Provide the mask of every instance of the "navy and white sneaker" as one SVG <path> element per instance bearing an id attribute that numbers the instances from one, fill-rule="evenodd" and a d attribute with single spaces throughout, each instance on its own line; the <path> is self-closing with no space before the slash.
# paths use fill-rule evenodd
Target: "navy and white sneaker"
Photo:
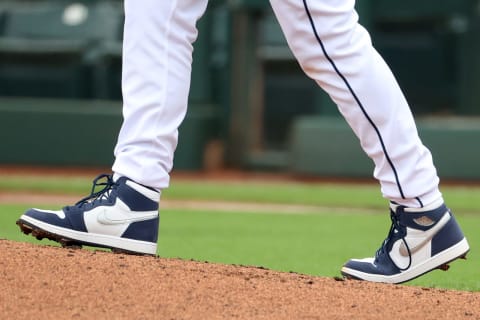
<path id="1" fill-rule="evenodd" d="M 30 209 L 21 216 L 17 223 L 24 234 L 31 234 L 39 240 L 46 238 L 60 243 L 64 246 L 80 246 L 84 245 L 108 248 L 115 252 L 122 252 L 138 254 L 156 254 L 159 220 L 159 212 L 158 214 L 160 192 L 139 184 L 125 177 L 113 178 L 109 175 L 99 175 L 94 181 L 91 194 L 74 205 L 65 207 L 61 210 L 57 211 L 34 209 Z M 94 190 L 99 187 L 104 187 L 99 191 Z"/>
<path id="2" fill-rule="evenodd" d="M 399 205 L 391 204 L 391 216 L 392 224 L 387 237 L 373 258 L 359 259 L 351 259 L 342 267 L 341 272 L 345 278 L 388 283 L 402 283 L 413 279 L 435 269 L 448 270 L 448 263 L 459 258 L 465 258 L 469 249 L 469 245 L 454 217 L 450 210 L 443 204 L 434 206 L 421 212 L 417 209 L 411 209 Z"/>

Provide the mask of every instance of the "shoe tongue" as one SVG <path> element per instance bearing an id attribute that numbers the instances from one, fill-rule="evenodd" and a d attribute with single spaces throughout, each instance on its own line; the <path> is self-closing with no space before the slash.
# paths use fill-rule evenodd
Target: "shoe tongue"
<path id="1" fill-rule="evenodd" d="M 127 181 L 131 181 L 131 182 L 135 183 L 134 181 L 125 176 L 120 175 L 115 173 L 112 177 L 113 182 L 116 184 L 127 184 Z"/>
<path id="2" fill-rule="evenodd" d="M 398 209 L 401 208 L 402 212 L 409 213 L 419 213 L 431 211 L 436 209 L 440 207 L 444 204 L 443 199 L 440 198 L 432 203 L 423 207 L 419 208 L 407 207 L 394 202 L 390 202 L 390 208 L 393 212 L 397 213 Z"/>
<path id="3" fill-rule="evenodd" d="M 117 173 L 114 173 L 112 177 L 112 178 L 115 183 L 125 181 L 130 181 L 135 184 L 139 186 L 143 187 L 155 192 L 159 193 L 159 190 L 155 189 L 155 188 L 144 185 L 137 182 L 131 179 L 121 175 Z"/>
<path id="4" fill-rule="evenodd" d="M 113 181 L 116 182 L 122 177 L 123 177 L 123 176 L 117 173 L 114 173 L 112 177 Z"/>
<path id="5" fill-rule="evenodd" d="M 403 206 L 399 205 L 400 204 L 394 202 L 390 202 L 390 208 L 392 212 L 397 213 L 397 209 L 400 207 L 401 207 L 405 208 Z"/>
<path id="6" fill-rule="evenodd" d="M 431 211 L 441 207 L 444 203 L 443 199 L 441 198 L 433 202 L 420 208 L 405 208 L 405 212 L 415 213 L 419 213 L 424 212 Z"/>

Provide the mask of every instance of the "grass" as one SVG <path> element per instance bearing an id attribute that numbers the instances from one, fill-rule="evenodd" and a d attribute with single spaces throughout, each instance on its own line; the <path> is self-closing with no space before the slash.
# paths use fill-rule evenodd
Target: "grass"
<path id="1" fill-rule="evenodd" d="M 19 191 L 28 191 L 44 193 L 78 194 L 86 194 L 90 191 L 92 179 L 81 177 L 69 177 L 67 178 L 59 176 L 14 176 L 7 176 L 9 175 L 1 177 L 0 182 L 0 190 L 12 192 Z"/>
<path id="2" fill-rule="evenodd" d="M 233 213 L 173 210 L 168 210 L 162 214 L 161 234 L 159 245 L 159 252 L 162 256 L 188 258 L 233 264 L 241 264 L 262 266 L 277 270 L 297 272 L 330 277 L 340 275 L 339 269 L 347 260 L 353 257 L 360 258 L 373 255 L 386 235 L 389 225 L 389 218 L 383 215 L 363 215 L 338 212 L 334 214 L 327 213 L 287 215 Z M 480 255 L 474 251 L 469 254 L 469 264 L 462 261 L 454 262 L 448 274 L 441 271 L 437 271 L 411 282 L 416 285 L 467 290 L 480 291 L 480 280 L 478 276 L 478 263 Z M 458 220 L 464 226 L 464 230 L 471 244 L 479 243 L 480 239 L 476 227 L 480 221 L 480 217 L 462 216 Z"/>
<path id="3" fill-rule="evenodd" d="M 262 266 L 276 270 L 297 272 L 331 277 L 339 275 L 339 268 L 348 258 L 371 256 L 380 245 L 387 233 L 390 221 L 386 214 L 357 214 L 355 208 L 364 213 L 366 208 L 380 208 L 384 213 L 386 202 L 379 196 L 376 186 L 321 184 L 304 184 L 238 183 L 210 182 L 204 183 L 180 181 L 173 183 L 172 188 L 165 193 L 164 198 L 177 199 L 194 199 L 318 205 L 320 210 L 316 214 L 298 212 L 293 214 L 231 212 L 173 209 L 162 210 L 159 244 L 159 254 L 164 257 L 174 257 L 224 263 Z M 452 207 L 457 203 L 464 213 L 456 213 L 472 248 L 468 262 L 460 261 L 453 263 L 449 272 L 436 271 L 408 283 L 414 285 L 474 291 L 480 291 L 478 272 L 480 257 L 476 249 L 480 240 L 478 229 L 480 215 L 473 214 L 479 205 L 469 198 L 479 194 L 479 188 L 449 187 L 444 193 Z M 14 222 L 22 211 L 36 204 L 1 204 L 0 209 L 0 237 L 43 244 L 53 244 L 45 240 L 39 242 L 20 233 Z M 90 181 L 70 179 L 68 188 L 52 179 L 42 184 L 35 180 L 17 180 L 15 190 L 35 190 L 39 188 L 44 192 L 88 193 Z M 3 178 L 0 189 L 8 186 Z M 345 194 L 349 194 L 349 202 L 345 201 Z M 334 213 L 328 207 L 337 208 Z"/>
<path id="4" fill-rule="evenodd" d="M 189 180 L 173 180 L 170 188 L 164 191 L 162 197 L 167 199 L 188 200 L 206 200 L 239 201 L 265 203 L 296 204 L 313 205 L 337 208 L 354 208 L 386 210 L 387 201 L 381 196 L 379 187 L 375 184 L 307 183 L 289 182 L 285 183 L 271 182 L 225 182 Z M 90 191 L 92 179 L 84 177 L 70 177 L 48 176 L 4 176 L 0 181 L 0 191 L 5 190 L 10 192 L 21 191 L 28 191 L 44 193 L 77 194 L 81 196 L 87 195 Z M 443 185 L 442 191 L 448 205 L 458 213 L 479 213 L 480 209 L 480 186 Z"/>

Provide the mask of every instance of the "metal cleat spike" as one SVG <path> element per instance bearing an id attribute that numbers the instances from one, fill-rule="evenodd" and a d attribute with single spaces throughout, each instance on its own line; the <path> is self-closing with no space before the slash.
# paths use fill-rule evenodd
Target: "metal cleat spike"
<path id="1" fill-rule="evenodd" d="M 25 235 L 29 235 L 31 232 L 31 230 L 22 230 L 22 231 Z"/>
<path id="2" fill-rule="evenodd" d="M 60 239 L 58 239 L 58 241 L 61 245 L 62 247 L 72 249 L 81 249 L 82 247 L 83 246 L 78 243 L 69 239 L 63 238 Z"/>
<path id="3" fill-rule="evenodd" d="M 112 253 L 117 254 L 126 254 L 130 255 L 145 256 L 155 256 L 155 254 L 140 253 L 123 249 L 117 248 L 110 248 L 112 252 Z"/>
<path id="4" fill-rule="evenodd" d="M 447 271 L 450 267 L 448 264 L 444 264 L 437 267 L 437 269 L 439 269 L 443 271 Z"/>
<path id="5" fill-rule="evenodd" d="M 41 232 L 40 232 L 37 230 L 32 230 L 31 235 L 34 237 L 39 237 L 41 236 Z"/>
<path id="6" fill-rule="evenodd" d="M 23 233 L 27 235 L 28 235 L 32 232 L 32 228 L 29 227 L 23 224 L 17 222 L 17 224 L 20 228 Z"/>

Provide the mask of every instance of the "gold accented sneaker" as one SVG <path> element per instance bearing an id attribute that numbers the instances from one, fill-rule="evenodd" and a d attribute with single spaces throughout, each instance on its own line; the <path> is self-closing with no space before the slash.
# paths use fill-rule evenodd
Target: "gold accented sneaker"
<path id="1" fill-rule="evenodd" d="M 444 270 L 448 270 L 448 263 L 459 258 L 465 258 L 469 249 L 469 245 L 452 213 L 444 204 L 432 210 L 422 211 L 392 204 L 391 209 L 391 216 L 392 224 L 387 237 L 373 258 L 357 259 L 351 259 L 342 267 L 341 272 L 346 278 L 376 282 L 395 283 L 401 283 L 411 280 L 437 268 Z"/>
<path id="2" fill-rule="evenodd" d="M 80 246 L 84 245 L 109 248 L 115 251 L 140 254 L 156 254 L 159 220 L 159 212 L 158 214 L 160 192 L 139 184 L 125 177 L 120 177 L 115 180 L 109 175 L 100 175 L 94 180 L 91 194 L 74 205 L 65 207 L 58 211 L 34 209 L 30 209 L 21 216 L 17 223 L 24 233 L 31 234 L 39 239 L 46 238 L 60 243 L 64 246 Z M 99 186 L 104 188 L 95 193 L 95 188 Z"/>

